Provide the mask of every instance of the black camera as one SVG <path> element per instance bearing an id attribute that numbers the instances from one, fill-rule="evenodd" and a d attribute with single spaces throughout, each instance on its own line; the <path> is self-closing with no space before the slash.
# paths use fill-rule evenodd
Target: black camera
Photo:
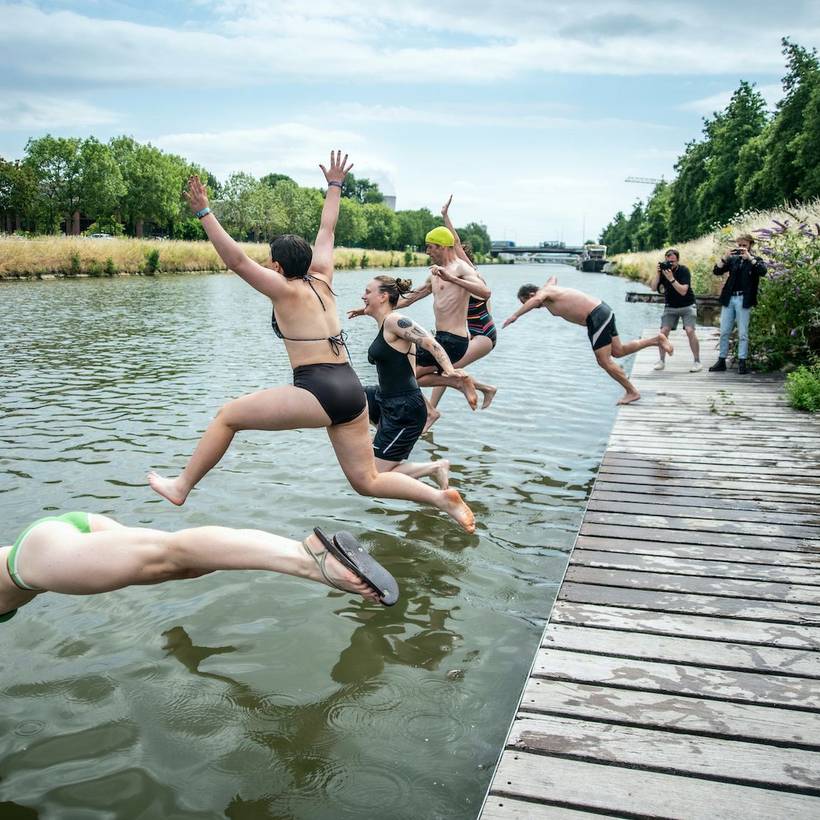
<path id="1" fill-rule="evenodd" d="M 671 269 L 671 263 L 667 261 L 661 261 L 659 264 L 659 268 L 662 270 L 667 270 Z"/>
<path id="2" fill-rule="evenodd" d="M 739 256 L 742 254 L 743 250 L 739 248 L 736 248 L 731 251 L 731 255 L 734 256 Z"/>

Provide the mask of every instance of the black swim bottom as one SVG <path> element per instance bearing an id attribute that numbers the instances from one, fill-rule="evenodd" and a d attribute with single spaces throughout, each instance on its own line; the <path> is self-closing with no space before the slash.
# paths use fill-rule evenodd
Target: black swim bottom
<path id="1" fill-rule="evenodd" d="M 465 354 L 469 345 L 469 337 L 465 336 L 461 336 L 438 330 L 435 334 L 435 338 L 447 354 L 454 366 Z M 435 367 L 437 372 L 442 373 L 441 368 L 433 356 L 427 351 L 417 346 L 416 351 L 416 364 L 420 367 Z"/>
<path id="2" fill-rule="evenodd" d="M 333 425 L 346 423 L 356 418 L 366 408 L 366 399 L 364 390 L 355 372 L 348 362 L 343 363 L 321 363 L 299 366 L 293 369 L 293 385 L 306 390 L 315 396 L 324 410 L 330 418 Z"/>
<path id="3" fill-rule="evenodd" d="M 427 418 L 427 409 L 421 390 L 417 389 L 384 397 L 377 386 L 365 387 L 370 421 L 378 427 L 373 442 L 374 454 L 377 458 L 398 462 L 407 459 L 421 434 Z"/>
<path id="4" fill-rule="evenodd" d="M 616 328 L 614 312 L 611 307 L 604 302 L 602 302 L 590 312 L 586 319 L 588 335 L 593 350 L 597 350 L 612 343 L 612 338 L 619 335 Z"/>

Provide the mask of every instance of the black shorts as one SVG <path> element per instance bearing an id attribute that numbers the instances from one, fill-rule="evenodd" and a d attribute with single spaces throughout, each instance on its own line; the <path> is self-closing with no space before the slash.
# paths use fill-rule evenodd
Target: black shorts
<path id="1" fill-rule="evenodd" d="M 588 314 L 586 321 L 588 335 L 593 351 L 611 344 L 613 337 L 618 336 L 618 332 L 616 328 L 614 312 L 606 302 L 602 302 Z"/>
<path id="2" fill-rule="evenodd" d="M 465 336 L 461 336 L 442 331 L 436 331 L 435 338 L 447 354 L 454 366 L 465 354 L 469 345 L 469 337 Z M 437 372 L 441 374 L 441 368 L 433 356 L 427 351 L 417 345 L 416 350 L 416 364 L 420 367 L 435 367 Z"/>
<path id="3" fill-rule="evenodd" d="M 367 386 L 365 390 L 370 420 L 377 428 L 373 443 L 374 454 L 377 458 L 398 462 L 407 459 L 420 436 L 427 418 L 427 409 L 422 393 L 417 389 L 390 396 L 382 396 L 377 386 Z"/>
<path id="4" fill-rule="evenodd" d="M 319 363 L 299 366 L 293 369 L 293 386 L 304 389 L 315 396 L 331 421 L 331 425 L 346 423 L 356 418 L 365 409 L 366 401 L 364 390 L 355 372 L 349 363 Z"/>

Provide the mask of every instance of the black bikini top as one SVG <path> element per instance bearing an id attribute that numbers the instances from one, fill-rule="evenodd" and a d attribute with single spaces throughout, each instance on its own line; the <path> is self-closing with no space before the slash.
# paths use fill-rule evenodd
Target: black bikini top
<path id="1" fill-rule="evenodd" d="M 342 329 L 337 335 L 319 338 L 298 338 L 288 337 L 284 335 L 278 325 L 275 313 L 275 308 L 272 308 L 271 325 L 276 336 L 281 339 L 289 341 L 303 342 L 326 341 L 330 344 L 333 353 L 337 356 L 341 355 L 341 349 L 344 348 L 349 353 L 346 342 L 347 338 L 346 332 Z M 337 296 L 328 283 L 323 280 L 313 276 L 308 272 L 302 278 L 303 281 L 307 282 L 321 304 L 323 311 L 327 312 L 325 305 L 321 297 L 313 285 L 313 280 L 318 281 L 323 283 L 334 296 Z"/>

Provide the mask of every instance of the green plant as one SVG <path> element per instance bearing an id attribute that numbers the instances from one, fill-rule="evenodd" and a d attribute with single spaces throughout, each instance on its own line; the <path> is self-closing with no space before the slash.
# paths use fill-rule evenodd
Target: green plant
<path id="1" fill-rule="evenodd" d="M 363 252 L 361 257 L 360 264 L 361 268 L 364 269 L 369 267 L 370 260 L 366 252 Z"/>
<path id="2" fill-rule="evenodd" d="M 91 260 L 88 264 L 87 270 L 88 274 L 92 277 L 98 277 L 102 276 L 104 271 L 101 263 L 97 260 Z"/>
<path id="3" fill-rule="evenodd" d="M 413 265 L 414 259 L 414 255 L 411 250 L 407 249 L 404 253 L 404 264 L 408 267 Z"/>
<path id="4" fill-rule="evenodd" d="M 786 379 L 786 392 L 790 403 L 794 408 L 814 413 L 820 411 L 820 362 L 811 366 L 802 366 L 788 375 Z"/>
<path id="5" fill-rule="evenodd" d="M 760 252 L 767 262 L 768 274 L 761 282 L 758 304 L 751 314 L 750 337 L 753 343 L 753 357 L 757 366 L 767 370 L 779 369 L 789 365 L 801 365 L 814 360 L 820 351 L 820 225 L 809 226 L 805 221 L 794 225 L 786 220 L 774 223 L 774 227 L 757 231 L 762 240 Z"/>
<path id="6" fill-rule="evenodd" d="M 158 249 L 151 249 L 146 254 L 145 259 L 144 272 L 149 275 L 157 272 L 160 268 L 160 253 Z"/>
<path id="7" fill-rule="evenodd" d="M 68 274 L 71 276 L 77 276 L 81 274 L 82 268 L 81 260 L 79 254 L 75 251 L 70 254 Z"/>
<path id="8" fill-rule="evenodd" d="M 113 276 L 117 273 L 117 269 L 111 256 L 106 258 L 104 266 L 104 273 L 109 276 Z"/>

